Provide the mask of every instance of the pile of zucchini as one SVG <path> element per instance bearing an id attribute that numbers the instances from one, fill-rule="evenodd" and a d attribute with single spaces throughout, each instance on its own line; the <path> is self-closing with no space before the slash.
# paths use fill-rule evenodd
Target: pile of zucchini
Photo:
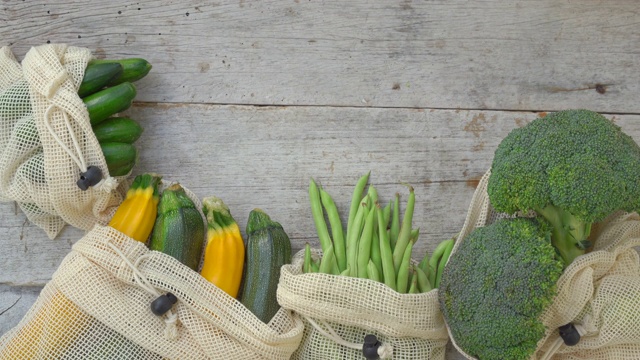
<path id="1" fill-rule="evenodd" d="M 136 95 L 136 88 L 132 83 L 145 77 L 151 69 L 151 64 L 143 58 L 129 58 L 117 60 L 93 60 L 87 65 L 83 79 L 78 91 L 88 111 L 91 125 L 103 153 L 111 176 L 122 176 L 129 173 L 137 161 L 138 153 L 134 143 L 142 134 L 143 128 L 133 119 L 126 117 L 115 117 L 114 115 L 125 110 L 130 107 Z"/>
<path id="2" fill-rule="evenodd" d="M 313 259 L 310 246 L 306 243 L 303 272 L 308 273 L 316 272 L 369 279 L 381 282 L 400 293 L 416 293 L 427 292 L 437 287 L 444 267 L 453 247 L 454 239 L 444 240 L 439 244 L 431 257 L 427 253 L 419 264 L 414 264 L 411 259 L 413 247 L 419 236 L 419 228 L 412 229 L 412 221 L 415 202 L 414 189 L 409 185 L 409 194 L 403 218 L 400 217 L 399 194 L 383 208 L 379 205 L 377 191 L 373 184 L 369 186 L 367 193 L 363 196 L 369 177 L 367 173 L 359 179 L 353 193 L 346 232 L 343 230 L 339 214 L 332 198 L 311 179 L 309 189 L 310 204 L 314 221 L 323 253 L 321 259 Z M 330 236 L 325 215 L 332 231 Z"/>

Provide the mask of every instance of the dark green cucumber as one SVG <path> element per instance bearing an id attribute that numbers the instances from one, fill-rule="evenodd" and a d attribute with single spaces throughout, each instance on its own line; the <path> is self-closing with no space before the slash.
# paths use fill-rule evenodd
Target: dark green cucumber
<path id="1" fill-rule="evenodd" d="M 121 65 L 123 69 L 123 73 L 118 77 L 112 80 L 113 81 L 107 85 L 112 86 L 126 82 L 134 82 L 143 78 L 150 72 L 152 65 L 147 60 L 140 58 L 129 58 L 127 59 L 111 60 L 107 59 L 103 60 L 94 60 L 89 63 L 92 64 L 109 64 L 116 63 Z"/>
<path id="2" fill-rule="evenodd" d="M 132 144 L 142 135 L 143 129 L 135 120 L 125 117 L 113 117 L 105 120 L 93 127 L 93 131 L 99 143 L 116 142 L 127 143 Z"/>
<path id="3" fill-rule="evenodd" d="M 137 161 L 138 154 L 137 149 L 133 145 L 125 143 L 112 142 L 110 143 L 101 143 L 101 148 L 107 164 L 110 176 L 120 176 L 127 175 L 131 170 Z"/>
<path id="4" fill-rule="evenodd" d="M 93 126 L 110 117 L 115 114 L 125 110 L 131 106 L 132 102 L 136 95 L 136 90 L 133 84 L 127 82 L 111 87 L 107 88 L 84 98 L 83 101 L 88 110 L 91 124 Z"/>
<path id="5" fill-rule="evenodd" d="M 174 184 L 163 191 L 158 207 L 158 212 L 149 244 L 150 249 L 162 252 L 175 258 L 197 272 L 202 255 L 205 231 L 205 225 L 202 216 L 191 199 L 187 195 L 182 187 L 178 184 Z"/>
<path id="6" fill-rule="evenodd" d="M 97 92 L 122 75 L 123 71 L 122 65 L 115 63 L 100 63 L 102 64 L 89 63 L 85 70 L 83 79 L 78 90 L 78 95 L 83 98 Z"/>
<path id="7" fill-rule="evenodd" d="M 242 288 L 240 294 L 240 300 L 254 315 L 267 324 L 278 311 L 280 307 L 277 301 L 276 293 L 282 265 L 291 263 L 291 241 L 280 224 L 271 220 L 269 216 L 259 209 L 255 209 L 250 212 L 246 230 L 247 237 L 245 255 L 245 263 Z"/>

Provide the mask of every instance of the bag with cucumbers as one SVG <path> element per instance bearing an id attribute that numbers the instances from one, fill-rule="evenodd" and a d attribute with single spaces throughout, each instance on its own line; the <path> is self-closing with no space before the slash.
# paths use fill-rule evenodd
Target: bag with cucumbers
<path id="1" fill-rule="evenodd" d="M 149 73 L 151 66 L 145 59 L 95 60 L 88 49 L 58 44 L 48 44 L 31 48 L 20 65 L 8 47 L 0 48 L 0 200 L 15 201 L 30 221 L 43 229 L 53 239 L 66 223 L 88 231 L 97 223 L 105 224 L 123 198 L 121 183 L 131 171 L 138 158 L 138 152 L 134 144 L 143 129 L 134 119 L 116 116 L 131 106 L 137 91 L 132 83 Z"/>
<path id="2" fill-rule="evenodd" d="M 440 265 L 445 263 L 454 241 L 445 239 L 430 256 L 425 255 L 419 263 L 411 259 L 413 244 L 418 240 L 419 230 L 411 228 L 415 196 L 411 186 L 403 218 L 400 217 L 399 196 L 384 207 L 380 207 L 376 188 L 371 184 L 363 197 L 369 174 L 360 178 L 353 193 L 346 232 L 342 226 L 336 205 L 330 195 L 311 180 L 309 190 L 311 210 L 322 249 L 311 249 L 309 244 L 295 255 L 292 264 L 283 266 L 277 293 L 279 305 L 300 315 L 306 325 L 301 344 L 291 359 L 445 359 L 448 336 L 442 315 L 439 309 L 437 292 Z"/>
<path id="3" fill-rule="evenodd" d="M 65 359 L 69 360 L 138 359 L 144 360 L 167 359 L 289 359 L 299 344 L 304 327 L 301 320 L 285 309 L 277 309 L 265 323 L 236 297 L 239 288 L 243 264 L 243 243 L 239 230 L 228 209 L 220 199 L 208 197 L 201 201 L 187 189 L 178 184 L 162 184 L 156 174 L 142 174 L 135 178 L 123 202 L 107 226 L 97 225 L 75 244 L 34 304 L 18 325 L 0 338 L 0 360 Z M 268 303 L 254 294 L 253 299 L 262 304 Z"/>

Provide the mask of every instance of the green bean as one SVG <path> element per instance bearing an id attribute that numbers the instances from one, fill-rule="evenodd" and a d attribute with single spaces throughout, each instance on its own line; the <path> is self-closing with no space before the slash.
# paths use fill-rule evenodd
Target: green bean
<path id="1" fill-rule="evenodd" d="M 320 198 L 320 193 L 316 184 L 311 178 L 309 188 L 309 195 L 311 206 L 312 213 L 314 222 L 316 227 L 321 247 L 323 252 L 326 252 L 332 243 L 324 217 L 322 206 Z"/>
<path id="2" fill-rule="evenodd" d="M 378 223 L 379 241 L 382 269 L 382 274 L 384 279 L 384 283 L 392 289 L 396 291 L 396 274 L 393 262 L 391 247 L 389 241 L 389 237 L 383 221 L 383 212 L 379 208 L 377 209 Z"/>
<path id="3" fill-rule="evenodd" d="M 427 273 L 428 271 L 429 256 L 428 251 L 425 251 L 425 255 L 424 256 L 420 262 L 418 266 L 423 270 L 423 272 Z"/>
<path id="4" fill-rule="evenodd" d="M 409 190 L 410 192 L 405 211 L 397 242 L 394 249 L 393 258 L 394 262 L 394 266 L 398 269 L 403 258 L 404 252 L 408 244 L 410 237 L 413 214 L 415 202 L 415 196 L 414 189 L 409 185 Z"/>
<path id="5" fill-rule="evenodd" d="M 316 261 L 312 259 L 311 264 L 311 272 L 318 273 L 319 271 L 319 265 L 318 261 Z"/>
<path id="6" fill-rule="evenodd" d="M 452 251 L 454 243 L 453 239 L 449 239 L 448 241 L 447 239 L 447 245 L 444 252 L 442 257 L 439 262 L 437 272 L 435 283 L 433 285 L 434 289 L 439 287 L 441 277 L 449 257 Z"/>
<path id="7" fill-rule="evenodd" d="M 334 248 L 334 252 L 339 270 L 342 272 L 346 267 L 346 248 L 342 225 L 336 205 L 330 195 L 322 189 L 320 189 L 320 195 L 321 201 L 326 211 L 331 228 Z"/>
<path id="8" fill-rule="evenodd" d="M 339 271 L 338 271 L 333 249 L 333 245 L 330 245 L 326 252 L 323 250 L 323 255 L 320 263 L 319 272 L 329 274 L 339 274 Z"/>
<path id="9" fill-rule="evenodd" d="M 420 228 L 415 229 L 411 230 L 410 237 L 410 241 L 415 244 L 416 243 L 419 236 Z"/>
<path id="10" fill-rule="evenodd" d="M 384 207 L 383 214 L 383 220 L 384 228 L 387 229 L 389 225 L 389 222 L 391 218 L 391 212 L 393 203 L 392 201 L 388 201 L 390 202 Z"/>
<path id="11" fill-rule="evenodd" d="M 347 226 L 347 239 L 351 238 L 350 237 L 350 233 L 353 229 L 354 222 L 356 217 L 356 213 L 359 211 L 363 192 L 369 177 L 370 171 L 359 179 L 356 185 L 352 196 L 349 214 Z"/>
<path id="12" fill-rule="evenodd" d="M 414 272 L 416 275 L 420 292 L 427 292 L 431 290 L 432 290 L 431 284 L 430 284 L 426 273 L 418 266 L 414 266 Z"/>
<path id="13" fill-rule="evenodd" d="M 410 294 L 415 294 L 419 293 L 419 289 L 417 281 L 417 276 L 415 272 L 411 272 L 410 280 L 409 282 L 410 286 L 408 292 Z"/>
<path id="14" fill-rule="evenodd" d="M 379 282 L 383 282 L 381 280 L 380 274 L 375 264 L 370 260 L 367 266 L 367 274 L 369 279 Z"/>
<path id="15" fill-rule="evenodd" d="M 375 213 L 376 208 L 374 206 L 370 211 L 369 209 L 362 234 L 360 238 L 358 246 L 357 261 L 357 276 L 360 278 L 367 278 L 367 267 L 371 257 L 372 236 L 373 232 L 373 228 L 376 222 Z"/>
<path id="16" fill-rule="evenodd" d="M 350 274 L 350 267 L 347 265 L 346 269 L 341 272 L 340 275 L 343 276 L 349 276 Z"/>
<path id="17" fill-rule="evenodd" d="M 399 208 L 399 197 L 400 197 L 399 193 L 396 193 L 395 198 L 393 209 L 393 215 L 391 219 L 390 236 L 390 243 L 393 251 L 395 250 L 395 246 L 398 238 L 400 229 Z"/>
<path id="18" fill-rule="evenodd" d="M 397 272 L 397 281 L 396 279 L 397 287 L 397 291 L 400 293 L 406 293 L 408 285 L 409 277 L 409 273 L 411 257 L 412 248 L 413 244 L 409 243 L 406 247 L 403 257 Z"/>
<path id="19" fill-rule="evenodd" d="M 377 207 L 373 207 L 375 208 L 371 210 L 375 210 L 374 221 L 377 225 L 374 225 L 373 230 L 371 248 L 371 259 L 376 267 L 376 268 L 382 276 L 382 263 L 380 249 L 379 240 L 380 242 L 379 232 L 377 224 Z"/>
<path id="20" fill-rule="evenodd" d="M 377 189 L 372 185 L 370 185 L 368 189 L 368 194 L 371 201 L 371 204 L 374 205 L 378 202 L 378 196 Z"/>
<path id="21" fill-rule="evenodd" d="M 367 212 L 366 201 L 363 200 L 359 209 L 357 213 L 353 224 L 353 228 L 350 234 L 348 229 L 348 235 L 346 245 L 347 257 L 347 261 L 348 265 L 351 265 L 351 276 L 357 277 L 357 259 L 359 238 L 360 238 L 362 229 L 364 225 L 366 214 Z"/>
<path id="22" fill-rule="evenodd" d="M 305 249 L 304 258 L 303 271 L 304 273 L 308 273 L 312 272 L 311 265 L 311 261 L 312 263 L 311 257 L 310 244 L 306 242 Z"/>
<path id="23" fill-rule="evenodd" d="M 433 252 L 429 261 L 429 265 L 432 270 L 429 274 L 429 281 L 435 288 L 438 266 L 439 262 L 443 255 L 448 245 L 449 241 L 453 242 L 453 239 L 443 241 L 438 244 Z"/>

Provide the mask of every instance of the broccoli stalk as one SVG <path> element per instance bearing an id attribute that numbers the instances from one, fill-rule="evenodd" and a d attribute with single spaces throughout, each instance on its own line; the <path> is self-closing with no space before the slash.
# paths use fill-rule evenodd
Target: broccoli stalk
<path id="1" fill-rule="evenodd" d="M 592 223 L 581 220 L 567 211 L 553 205 L 548 205 L 541 209 L 534 210 L 552 225 L 551 237 L 552 243 L 558 253 L 564 261 L 565 266 L 569 264 L 577 257 L 584 254 L 586 249 L 590 247 L 590 243 L 587 239 L 590 233 Z"/>

